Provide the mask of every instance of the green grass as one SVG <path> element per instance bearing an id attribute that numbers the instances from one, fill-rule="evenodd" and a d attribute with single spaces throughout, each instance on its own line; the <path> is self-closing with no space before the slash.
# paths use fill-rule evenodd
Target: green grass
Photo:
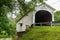
<path id="1" fill-rule="evenodd" d="M 19 39 L 22 40 L 60 40 L 60 27 L 58 26 L 54 27 L 56 26 L 49 27 L 48 25 L 47 27 L 45 26 L 41 27 L 36 27 L 29 30 L 31 31 L 28 32 Z"/>

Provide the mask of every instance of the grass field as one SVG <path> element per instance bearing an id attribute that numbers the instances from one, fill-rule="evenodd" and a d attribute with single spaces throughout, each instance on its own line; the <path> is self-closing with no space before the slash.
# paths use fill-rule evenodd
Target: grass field
<path id="1" fill-rule="evenodd" d="M 39 27 L 38 26 L 34 28 L 32 28 L 28 31 L 30 32 L 28 32 L 19 39 L 22 40 L 60 40 L 60 26 L 51 26 L 53 27 L 46 26 L 48 27 L 45 26 L 41 27 L 43 26 Z"/>

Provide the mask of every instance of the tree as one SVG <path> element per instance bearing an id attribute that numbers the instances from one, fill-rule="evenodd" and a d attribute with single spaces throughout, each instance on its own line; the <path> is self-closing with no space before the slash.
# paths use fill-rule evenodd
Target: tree
<path id="1" fill-rule="evenodd" d="M 20 4 L 19 10 L 20 8 L 20 16 L 18 13 L 16 20 L 17 20 L 23 16 L 28 14 L 30 12 L 34 11 L 36 6 L 37 6 L 37 2 L 38 4 L 43 3 L 44 3 L 43 0 L 32 0 L 29 2 L 25 2 L 25 0 L 18 0 L 19 6 Z"/>
<path id="2" fill-rule="evenodd" d="M 12 8 L 13 4 L 12 2 L 14 1 L 10 0 L 9 1 L 7 0 L 0 0 L 0 38 L 3 37 L 9 37 L 13 36 L 13 35 L 15 32 L 15 30 L 12 26 L 8 18 L 7 19 L 7 14 L 11 9 L 12 11 L 13 6 Z"/>
<path id="3" fill-rule="evenodd" d="M 56 11 L 54 14 L 55 22 L 60 22 L 60 18 L 59 20 L 60 16 L 60 11 Z"/>
<path id="4" fill-rule="evenodd" d="M 12 12 L 13 9 L 15 5 L 15 0 L 0 0 L 0 37 L 8 37 L 9 35 L 9 37 L 13 35 L 14 33 L 15 32 L 13 26 L 12 28 L 12 23 L 10 21 L 7 17 L 8 12 Z M 20 11 L 20 15 L 23 15 L 21 16 L 25 15 L 30 12 L 34 10 L 36 8 L 34 7 L 38 5 L 35 4 L 39 3 L 43 3 L 43 0 L 32 0 L 29 2 L 25 2 L 25 0 L 17 0 L 20 6 L 19 9 Z"/>
<path id="5" fill-rule="evenodd" d="M 8 0 L 10 1 L 6 0 L 0 0 L 0 7 L 2 7 L 4 5 L 8 7 L 9 9 L 13 9 L 14 4 L 15 0 Z"/>
<path id="6" fill-rule="evenodd" d="M 20 7 L 20 12 L 26 14 L 29 12 L 33 11 L 37 5 L 35 4 L 39 3 L 43 3 L 43 0 L 31 0 L 31 1 L 26 3 L 25 0 L 18 0 Z"/>

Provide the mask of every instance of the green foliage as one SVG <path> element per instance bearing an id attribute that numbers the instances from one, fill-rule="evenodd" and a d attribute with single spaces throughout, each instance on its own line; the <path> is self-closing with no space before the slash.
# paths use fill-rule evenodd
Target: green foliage
<path id="1" fill-rule="evenodd" d="M 10 1 L 6 0 L 0 0 L 0 7 L 2 7 L 4 5 L 8 7 L 10 9 L 12 9 L 14 5 L 14 0 L 8 0 Z"/>
<path id="2" fill-rule="evenodd" d="M 43 0 L 33 0 L 27 3 L 25 3 L 25 0 L 18 0 L 20 7 L 21 12 L 24 12 L 22 13 L 27 14 L 29 12 L 33 11 L 35 9 L 36 5 L 36 4 L 41 2 L 42 4 Z"/>
<path id="3" fill-rule="evenodd" d="M 26 2 L 22 0 L 18 0 L 18 1 L 20 5 L 20 9 L 21 11 L 19 12 L 26 14 L 29 12 L 33 11 L 34 7 L 33 3 L 32 2 L 26 3 L 24 3 Z"/>
<path id="4" fill-rule="evenodd" d="M 32 0 L 33 3 L 43 3 L 44 0 Z"/>
<path id="5" fill-rule="evenodd" d="M 10 37 L 15 36 L 12 34 L 15 34 L 15 30 L 10 23 L 9 19 L 7 17 L 7 13 L 10 11 L 6 8 L 8 7 L 4 5 L 1 7 L 0 8 L 0 38 L 5 37 Z"/>
<path id="6" fill-rule="evenodd" d="M 9 37 L 14 36 L 15 32 L 15 28 L 12 26 L 17 26 L 15 25 L 16 23 L 15 21 L 14 24 L 12 23 L 13 19 L 10 23 L 10 21 L 7 17 L 7 13 L 10 12 L 12 12 L 13 9 L 15 4 L 15 0 L 0 0 L 0 37 Z M 30 12 L 33 11 L 34 11 L 36 4 L 41 2 L 42 4 L 43 0 L 33 0 L 29 2 L 25 3 L 25 0 L 18 0 L 20 7 L 20 15 L 23 15 L 23 16 Z M 21 16 L 21 17 L 22 17 L 22 16 Z"/>
<path id="7" fill-rule="evenodd" d="M 15 29 L 13 25 L 9 19 L 7 17 L 8 12 L 12 12 L 12 10 L 14 6 L 15 0 L 0 0 L 0 38 L 6 37 L 4 38 L 9 37 L 14 37 L 15 35 Z"/>
<path id="8" fill-rule="evenodd" d="M 59 20 L 60 16 L 60 11 L 56 11 L 54 14 L 55 22 L 60 22 L 60 18 Z"/>
<path id="9" fill-rule="evenodd" d="M 60 30 L 59 32 L 60 28 L 59 26 L 51 26 L 53 27 L 47 26 L 41 26 L 43 27 L 39 26 L 41 27 L 37 27 L 30 29 L 30 31 L 26 33 L 26 34 L 21 37 L 20 36 L 20 40 L 60 40 Z"/>
<path id="10" fill-rule="evenodd" d="M 20 10 L 20 15 L 18 14 L 16 19 L 17 21 L 20 17 L 21 18 L 31 12 L 35 11 L 35 7 L 38 5 L 35 4 L 39 3 L 43 3 L 43 0 L 32 0 L 29 2 L 25 2 L 25 0 L 18 0 L 20 7 L 19 6 Z"/>

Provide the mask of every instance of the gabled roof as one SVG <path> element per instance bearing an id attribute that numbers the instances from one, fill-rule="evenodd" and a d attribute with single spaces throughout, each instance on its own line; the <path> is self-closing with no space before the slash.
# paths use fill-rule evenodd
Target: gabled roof
<path id="1" fill-rule="evenodd" d="M 57 10 L 55 9 L 49 5 L 45 3 L 37 6 L 45 5 L 54 10 Z M 17 20 L 17 22 L 21 20 L 22 18 L 28 14 L 28 13 L 24 15 Z"/>
<path id="2" fill-rule="evenodd" d="M 56 9 L 46 3 L 44 4 L 49 7 L 55 11 Z"/>
<path id="3" fill-rule="evenodd" d="M 57 10 L 46 3 L 44 3 L 37 6 L 41 7 L 39 6 L 45 5 L 50 8 L 54 10 Z"/>

